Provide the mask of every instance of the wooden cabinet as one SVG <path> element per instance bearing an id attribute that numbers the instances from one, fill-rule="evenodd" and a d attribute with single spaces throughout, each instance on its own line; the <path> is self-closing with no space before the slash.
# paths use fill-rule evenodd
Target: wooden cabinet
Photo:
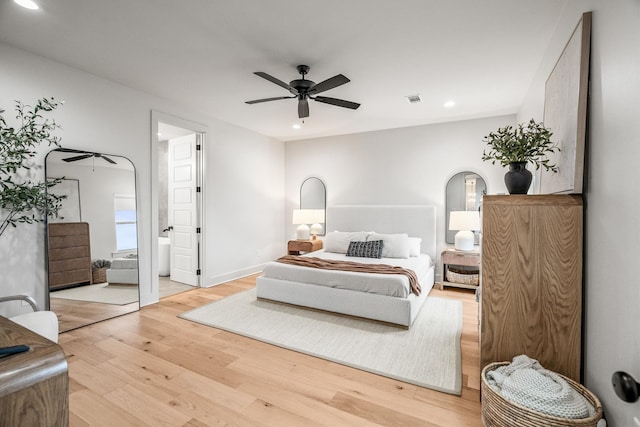
<path id="1" fill-rule="evenodd" d="M 50 223 L 48 229 L 48 260 L 49 288 L 53 290 L 80 284 L 91 284 L 92 274 L 89 229 L 89 224 L 84 222 L 73 222 L 69 223 Z"/>
<path id="2" fill-rule="evenodd" d="M 323 248 L 323 244 L 322 240 L 292 240 L 288 242 L 288 255 L 299 255 L 304 252 L 304 253 L 311 252 L 319 250 Z"/>
<path id="3" fill-rule="evenodd" d="M 510 195 L 506 196 L 487 196 L 483 197 L 482 218 L 481 293 L 480 314 L 480 369 L 493 361 L 509 361 L 516 355 L 525 354 L 537 360 L 546 368 L 580 382 L 581 363 L 583 224 L 583 207 L 581 195 Z"/>

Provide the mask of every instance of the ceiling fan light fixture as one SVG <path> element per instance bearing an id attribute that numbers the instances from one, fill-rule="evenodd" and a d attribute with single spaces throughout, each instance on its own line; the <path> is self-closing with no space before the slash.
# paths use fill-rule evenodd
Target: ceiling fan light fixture
<path id="1" fill-rule="evenodd" d="M 405 97 L 410 104 L 421 103 L 422 101 L 420 94 L 415 94 L 413 95 L 409 95 Z"/>

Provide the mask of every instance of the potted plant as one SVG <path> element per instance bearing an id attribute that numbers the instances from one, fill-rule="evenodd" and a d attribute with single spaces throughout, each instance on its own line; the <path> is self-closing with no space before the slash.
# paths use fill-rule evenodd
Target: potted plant
<path id="1" fill-rule="evenodd" d="M 92 284 L 102 283 L 106 282 L 106 271 L 111 265 L 111 261 L 104 259 L 96 259 L 92 261 Z"/>
<path id="2" fill-rule="evenodd" d="M 38 146 L 43 143 L 50 145 L 59 146 L 59 138 L 52 133 L 59 127 L 54 121 L 44 117 L 45 113 L 53 111 L 59 105 L 53 98 L 49 99 L 44 98 L 37 101 L 36 105 L 32 107 L 16 100 L 16 111 L 17 127 L 10 126 L 2 115 L 5 111 L 0 109 L 0 233 L 1 236 L 9 226 L 15 227 L 20 223 L 31 223 L 43 221 L 43 215 L 45 211 L 52 216 L 57 216 L 64 196 L 59 196 L 47 193 L 46 189 L 58 184 L 62 179 L 55 179 L 43 182 L 34 181 L 31 174 L 35 168 L 32 159 L 37 153 Z"/>
<path id="3" fill-rule="evenodd" d="M 561 150 L 555 143 L 551 141 L 552 133 L 550 129 L 546 128 L 542 122 L 538 123 L 532 118 L 528 123 L 520 123 L 516 127 L 510 126 L 503 127 L 485 137 L 483 141 L 487 143 L 489 150 L 483 150 L 482 161 L 491 161 L 494 165 L 497 161 L 503 166 L 508 166 L 509 170 L 505 175 L 505 184 L 510 194 L 526 194 L 531 184 L 532 174 L 526 167 L 527 163 L 532 163 L 536 166 L 536 170 L 542 167 L 546 170 L 555 173 L 559 170 L 556 164 L 550 164 L 548 154 Z"/>

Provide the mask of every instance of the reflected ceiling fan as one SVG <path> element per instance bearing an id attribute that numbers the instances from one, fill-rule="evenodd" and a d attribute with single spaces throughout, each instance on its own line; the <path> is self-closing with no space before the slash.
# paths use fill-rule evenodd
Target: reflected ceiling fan
<path id="1" fill-rule="evenodd" d="M 112 164 L 117 164 L 114 160 L 103 154 L 99 153 L 86 153 L 79 155 L 61 159 L 66 162 L 72 162 L 81 160 L 93 157 L 96 158 L 101 158 L 108 162 Z"/>
<path id="2" fill-rule="evenodd" d="M 288 84 L 264 72 L 253 72 L 257 75 L 288 90 L 294 96 L 285 96 L 268 98 L 246 101 L 247 104 L 252 104 L 284 99 L 298 98 L 298 114 L 299 118 L 305 118 L 309 116 L 309 110 L 308 99 L 323 103 L 356 110 L 361 105 L 353 102 L 335 98 L 320 96 L 316 95 L 342 85 L 351 81 L 341 73 L 317 84 L 310 80 L 305 79 L 305 75 L 309 72 L 310 67 L 306 65 L 298 65 L 296 68 L 303 78 L 293 80 Z"/>

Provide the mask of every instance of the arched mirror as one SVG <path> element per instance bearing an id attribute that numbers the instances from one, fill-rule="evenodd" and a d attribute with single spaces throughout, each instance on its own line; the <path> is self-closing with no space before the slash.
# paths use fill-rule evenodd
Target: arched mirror
<path id="1" fill-rule="evenodd" d="M 486 182 L 480 175 L 474 172 L 465 171 L 456 174 L 450 178 L 446 185 L 445 218 L 445 227 L 446 243 L 451 244 L 455 243 L 456 230 L 449 230 L 449 219 L 451 211 L 468 211 L 479 210 L 482 197 L 487 191 Z M 476 235 L 476 245 L 477 243 L 478 235 Z"/>
<path id="2" fill-rule="evenodd" d="M 47 237 L 49 308 L 58 315 L 60 333 L 124 314 L 139 310 L 139 290 L 135 167 L 126 157 L 61 148 L 50 152 L 45 159 L 45 172 L 48 181 L 64 178 L 47 190 L 51 193 L 65 196 L 57 218 L 48 218 Z"/>
<path id="3" fill-rule="evenodd" d="M 300 189 L 300 209 L 317 209 L 322 210 L 326 213 L 326 188 L 323 181 L 316 177 L 309 177 L 302 182 Z M 317 234 L 321 235 L 325 235 L 325 229 L 326 215 L 324 220 L 320 223 L 322 230 Z"/>

